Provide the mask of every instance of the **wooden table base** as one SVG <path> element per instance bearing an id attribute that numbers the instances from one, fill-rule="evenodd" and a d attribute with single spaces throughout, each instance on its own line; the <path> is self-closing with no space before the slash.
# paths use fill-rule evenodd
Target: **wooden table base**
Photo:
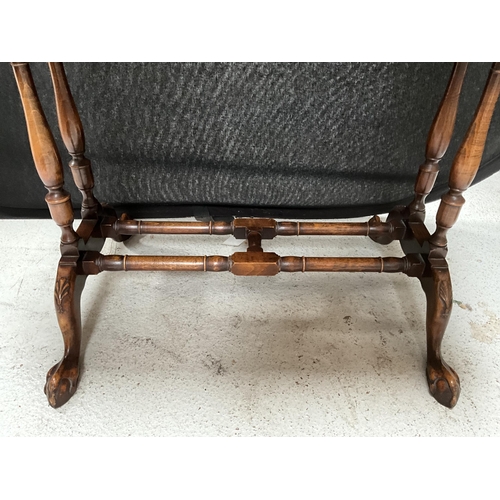
<path id="1" fill-rule="evenodd" d="M 38 173 L 47 190 L 46 200 L 53 219 L 61 228 L 61 257 L 58 267 L 54 295 L 55 308 L 64 343 L 63 359 L 48 371 L 45 390 L 50 406 L 58 407 L 66 403 L 76 390 L 79 377 L 81 333 L 80 298 L 87 277 L 105 271 L 185 271 L 214 272 L 229 271 L 238 276 L 271 276 L 281 272 L 399 272 L 419 279 L 427 299 L 427 379 L 430 391 L 439 403 L 451 408 L 456 404 L 460 393 L 459 376 L 441 358 L 441 343 L 452 310 L 452 288 L 447 261 L 447 232 L 455 224 L 464 201 L 463 193 L 470 186 L 479 167 L 492 114 L 500 92 L 500 63 L 494 63 L 472 122 L 453 163 L 449 183 L 449 192 L 443 196 L 436 220 L 437 230 L 431 235 L 425 225 L 425 199 L 432 189 L 439 170 L 439 163 L 448 148 L 454 127 L 460 93 L 467 65 L 463 63 L 456 63 L 428 136 L 425 159 L 417 175 L 414 200 L 406 207 L 396 207 L 383 223 L 376 214 L 366 223 L 304 222 L 278 222 L 271 219 L 240 218 L 229 222 L 157 222 L 132 220 L 126 214 L 118 218 L 112 207 L 100 204 L 93 194 L 94 181 L 90 161 L 86 158 L 83 128 L 61 63 L 49 63 L 55 94 L 59 126 L 64 143 L 71 159 L 69 164 L 74 181 L 82 195 L 82 221 L 77 231 L 73 230 L 73 213 L 70 195 L 65 191 L 61 160 L 38 97 L 28 63 L 12 63 L 25 114 L 30 145 Z M 237 252 L 230 256 L 142 256 L 102 255 L 100 251 L 106 238 L 122 241 L 137 234 L 167 234 L 233 235 L 248 242 L 247 252 Z M 366 236 L 383 245 L 398 240 L 406 256 L 361 258 L 282 256 L 264 251 L 262 241 L 276 236 L 339 235 Z"/>

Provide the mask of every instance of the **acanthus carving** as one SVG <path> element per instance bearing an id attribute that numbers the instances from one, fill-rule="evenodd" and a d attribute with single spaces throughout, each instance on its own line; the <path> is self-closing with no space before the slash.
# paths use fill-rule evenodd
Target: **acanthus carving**
<path id="1" fill-rule="evenodd" d="M 67 277 L 62 277 L 56 282 L 54 294 L 55 298 L 56 306 L 59 313 L 64 313 L 64 309 L 63 302 L 65 298 L 69 295 L 71 289 L 71 285 Z"/>
<path id="2" fill-rule="evenodd" d="M 451 311 L 452 297 L 452 291 L 450 281 L 445 279 L 439 282 L 438 289 L 438 295 L 443 307 L 441 311 L 441 315 L 449 315 Z"/>

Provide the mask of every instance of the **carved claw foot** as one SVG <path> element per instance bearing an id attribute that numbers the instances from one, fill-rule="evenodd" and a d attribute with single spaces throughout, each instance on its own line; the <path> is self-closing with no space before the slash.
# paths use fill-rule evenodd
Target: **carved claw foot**
<path id="1" fill-rule="evenodd" d="M 439 364 L 429 365 L 427 367 L 427 378 L 430 392 L 435 399 L 441 404 L 451 409 L 456 405 L 460 394 L 460 381 L 458 376 L 455 371 L 444 362 L 440 362 Z"/>
<path id="2" fill-rule="evenodd" d="M 44 390 L 49 403 L 53 408 L 57 408 L 65 404 L 73 395 L 77 388 L 79 373 L 79 368 L 77 362 L 69 363 L 67 359 L 64 359 L 49 370 Z"/>

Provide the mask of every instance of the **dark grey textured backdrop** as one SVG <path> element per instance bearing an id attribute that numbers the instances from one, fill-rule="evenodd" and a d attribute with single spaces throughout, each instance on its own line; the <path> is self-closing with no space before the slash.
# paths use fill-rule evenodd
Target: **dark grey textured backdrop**
<path id="1" fill-rule="evenodd" d="M 242 207 L 261 207 L 276 215 L 332 217 L 367 214 L 411 197 L 416 172 L 424 156 L 427 132 L 448 81 L 453 64 L 406 63 L 204 63 L 132 64 L 66 63 L 67 75 L 85 128 L 88 154 L 93 163 L 98 199 L 141 211 L 145 206 L 159 208 L 166 217 L 177 213 L 166 206 L 186 206 L 186 216 L 194 204 L 229 213 L 254 214 Z M 0 74 L 0 209 L 6 216 L 26 213 L 19 209 L 43 209 L 45 190 L 36 175 L 28 145 L 21 105 L 10 66 L 3 62 Z M 436 196 L 444 190 L 453 155 L 468 126 L 488 73 L 489 63 L 471 63 L 464 86 L 455 135 L 438 181 Z M 68 158 L 59 136 L 48 67 L 38 63 L 31 65 L 42 102 L 59 145 L 64 165 Z M 500 114 L 496 111 L 483 162 L 482 177 L 500 168 Z M 76 207 L 81 200 L 66 166 L 67 184 Z"/>

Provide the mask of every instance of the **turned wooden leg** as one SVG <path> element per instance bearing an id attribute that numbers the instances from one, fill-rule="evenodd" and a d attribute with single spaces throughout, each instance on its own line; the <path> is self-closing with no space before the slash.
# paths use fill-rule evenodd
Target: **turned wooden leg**
<path id="1" fill-rule="evenodd" d="M 62 333 L 64 345 L 64 354 L 62 360 L 48 371 L 45 389 L 45 393 L 51 406 L 55 408 L 59 407 L 66 403 L 76 391 L 79 377 L 79 367 L 81 336 L 80 298 L 87 276 L 77 274 L 75 265 L 67 264 L 61 259 L 58 268 L 54 293 L 54 300 L 58 322 Z"/>
<path id="2" fill-rule="evenodd" d="M 12 63 L 14 73 L 20 94 L 25 115 L 30 145 L 35 165 L 39 176 L 48 191 L 45 199 L 48 205 L 52 218 L 61 228 L 61 250 L 64 255 L 77 254 L 77 248 L 78 236 L 72 226 L 74 218 L 72 205 L 69 193 L 63 189 L 64 178 L 61 162 L 57 148 L 39 100 L 28 63 Z"/>
<path id="3" fill-rule="evenodd" d="M 442 198 L 436 217 L 436 230 L 429 240 L 432 249 L 430 254 L 434 257 L 445 257 L 447 252 L 447 232 L 457 221 L 461 208 L 465 202 L 463 192 L 470 186 L 474 179 L 481 162 L 488 131 L 495 106 L 500 93 L 500 63 L 493 63 L 485 88 L 471 124 L 453 162 L 449 180 L 449 190 Z"/>
<path id="4" fill-rule="evenodd" d="M 465 200 L 462 194 L 472 183 L 481 162 L 487 135 L 494 109 L 500 93 L 500 63 L 494 63 L 492 67 L 483 93 L 472 122 L 453 162 L 449 182 L 450 189 L 442 198 L 436 217 L 436 231 L 428 238 L 429 246 L 429 255 L 430 277 L 420 278 L 427 297 L 427 347 L 428 351 L 427 368 L 427 377 L 431 393 L 442 404 L 451 408 L 456 404 L 460 393 L 460 383 L 457 374 L 442 360 L 440 351 L 442 338 L 452 309 L 452 291 L 449 271 L 445 259 L 447 252 L 447 232 L 456 222 Z"/>
<path id="5" fill-rule="evenodd" d="M 78 363 L 80 351 L 80 318 L 79 303 L 81 291 L 85 281 L 85 276 L 77 276 L 78 247 L 79 237 L 73 228 L 73 210 L 69 193 L 63 189 L 64 177 L 59 154 L 38 97 L 28 63 L 12 63 L 14 73 L 19 90 L 25 115 L 30 145 L 36 169 L 48 192 L 45 198 L 53 219 L 61 228 L 61 249 L 62 257 L 59 264 L 55 290 L 56 311 L 64 342 L 64 356 L 61 362 L 49 371 L 45 389 L 50 404 L 54 407 L 62 406 L 76 390 L 79 372 Z"/>
<path id="6" fill-rule="evenodd" d="M 465 74 L 467 67 L 467 63 L 455 63 L 448 85 L 429 132 L 426 148 L 425 162 L 420 166 L 415 185 L 415 197 L 413 201 L 409 206 L 411 218 L 415 218 L 423 221 L 425 217 L 425 199 L 432 189 L 439 172 L 439 163 L 448 149 L 454 129 L 460 94 Z"/>
<path id="7" fill-rule="evenodd" d="M 72 95 L 70 89 L 62 63 L 53 62 L 49 64 L 55 95 L 59 128 L 64 143 L 68 152 L 72 158 L 69 164 L 73 177 L 75 183 L 82 194 L 82 206 L 81 208 L 82 218 L 96 218 L 100 209 L 99 203 L 93 194 L 94 180 L 90 160 L 85 157 L 85 141 L 82 123 Z"/>
<path id="8" fill-rule="evenodd" d="M 59 128 L 66 148 L 72 159 L 69 164 L 74 181 L 82 195 L 81 215 L 83 219 L 100 219 L 101 232 L 104 237 L 109 237 L 116 241 L 124 241 L 131 237 L 118 234 L 114 229 L 114 223 L 118 220 L 115 210 L 109 206 L 101 206 L 93 193 L 94 179 L 90 161 L 85 155 L 85 138 L 82 123 L 69 86 L 63 64 L 59 62 L 51 62 L 49 65 L 54 89 Z M 128 220 L 128 215 L 122 214 L 121 220 Z"/>
<path id="9" fill-rule="evenodd" d="M 420 278 L 421 283 L 427 298 L 427 317 L 426 321 L 427 339 L 427 378 L 430 392 L 438 402 L 452 409 L 457 403 L 460 393 L 460 381 L 456 372 L 443 361 L 441 355 L 441 345 L 444 333 L 449 320 L 452 308 L 452 289 L 449 271 L 446 265 L 442 268 L 431 268 L 432 276 Z"/>

